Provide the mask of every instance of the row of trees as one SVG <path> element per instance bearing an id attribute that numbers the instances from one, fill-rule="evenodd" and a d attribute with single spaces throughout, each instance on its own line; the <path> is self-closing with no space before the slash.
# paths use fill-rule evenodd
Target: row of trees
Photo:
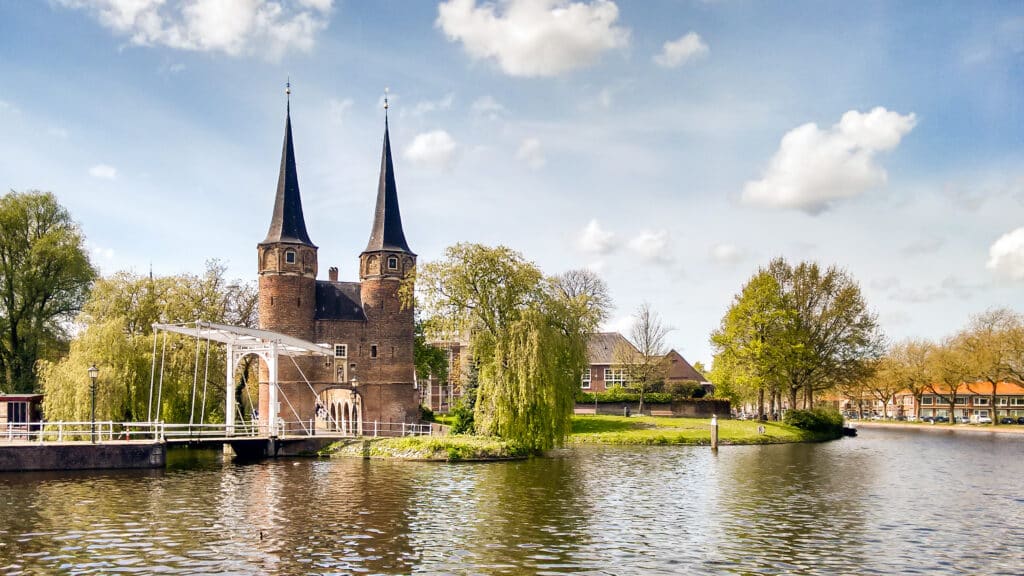
<path id="1" fill-rule="evenodd" d="M 544 276 L 537 266 L 507 247 L 462 243 L 449 247 L 442 259 L 422 265 L 415 276 L 416 293 L 409 289 L 404 292 L 407 302 L 417 298 L 427 333 L 446 341 L 453 334 L 468 334 L 471 372 L 466 393 L 472 403 L 474 426 L 478 433 L 500 436 L 530 449 L 543 450 L 561 443 L 569 433 L 575 397 L 586 361 L 588 337 L 607 316 L 611 303 L 605 283 L 587 270 L 575 270 L 556 276 Z"/>
<path id="2" fill-rule="evenodd" d="M 79 330 L 66 355 L 59 360 L 42 362 L 41 380 L 44 393 L 46 417 L 51 420 L 83 420 L 88 418 L 90 382 L 85 376 L 88 366 L 94 363 L 101 368 L 97 389 L 97 418 L 101 420 L 142 421 L 149 417 L 181 422 L 193 417 L 197 423 L 203 413 L 207 422 L 223 422 L 223 376 L 226 369 L 221 348 L 178 335 L 161 336 L 154 349 L 153 323 L 180 323 L 201 320 L 256 328 L 258 296 L 255 283 L 231 282 L 225 276 L 225 267 L 217 261 L 209 261 L 202 275 L 183 274 L 156 278 L 125 272 L 97 280 L 76 322 Z M 256 359 L 251 357 L 239 370 L 241 377 L 236 385 L 236 395 L 242 407 L 256 394 Z M 162 390 L 158 406 L 156 393 L 150 398 L 151 378 L 159 381 L 162 372 Z M 196 403 L 193 411 L 193 382 L 197 382 Z M 204 385 L 208 392 L 205 406 L 201 405 Z"/>
<path id="3" fill-rule="evenodd" d="M 884 352 L 884 340 L 875 315 L 868 307 L 857 283 L 847 272 L 836 267 L 823 268 L 814 262 L 790 263 L 782 258 L 776 258 L 756 272 L 737 295 L 710 340 L 715 351 L 712 375 L 718 393 L 737 402 L 756 400 L 759 417 L 776 413 L 785 397 L 790 408 L 796 408 L 800 399 L 806 408 L 813 407 L 816 394 L 864 380 L 871 376 Z"/>
<path id="4" fill-rule="evenodd" d="M 950 336 L 939 341 L 910 339 L 893 344 L 876 364 L 872 377 L 849 383 L 842 387 L 843 394 L 849 398 L 876 400 L 883 404 L 884 416 L 889 416 L 887 408 L 898 394 L 906 392 L 913 396 L 919 413 L 921 397 L 926 394 L 936 395 L 948 407 L 949 415 L 953 416 L 961 385 L 970 393 L 988 395 L 993 409 L 997 406 L 995 385 L 1000 382 L 1011 382 L 1024 385 L 1024 315 L 1005 308 L 998 308 L 973 316 L 965 327 Z M 993 421 L 998 424 L 998 418 L 993 417 Z"/>

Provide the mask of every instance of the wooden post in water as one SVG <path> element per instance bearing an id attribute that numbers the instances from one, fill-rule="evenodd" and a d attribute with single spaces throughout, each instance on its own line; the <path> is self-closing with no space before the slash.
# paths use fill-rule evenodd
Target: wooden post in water
<path id="1" fill-rule="evenodd" d="M 718 425 L 717 416 L 713 414 L 711 421 L 710 427 L 711 447 L 712 451 L 717 452 L 718 448 L 718 435 L 719 429 Z"/>

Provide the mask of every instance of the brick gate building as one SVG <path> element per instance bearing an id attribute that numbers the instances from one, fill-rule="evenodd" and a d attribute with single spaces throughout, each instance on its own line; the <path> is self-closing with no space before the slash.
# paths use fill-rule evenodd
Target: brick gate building
<path id="1" fill-rule="evenodd" d="M 376 204 L 368 244 L 359 257 L 359 281 L 339 281 L 337 268 L 330 267 L 327 280 L 318 280 L 318 249 L 307 234 L 300 195 L 288 104 L 280 170 L 271 222 L 266 238 L 258 244 L 259 328 L 281 333 L 313 342 L 330 344 L 335 352 L 333 359 L 310 357 L 283 360 L 279 366 L 280 416 L 285 422 L 309 422 L 316 419 L 319 428 L 337 428 L 358 432 L 360 421 L 413 422 L 419 419 L 419 397 L 414 385 L 414 323 L 412 306 L 402 307 L 399 291 L 404 278 L 415 269 L 416 259 L 405 238 L 399 206 L 386 116 Z M 261 362 L 260 374 L 259 413 L 261 420 L 268 414 L 269 393 L 267 367 Z"/>

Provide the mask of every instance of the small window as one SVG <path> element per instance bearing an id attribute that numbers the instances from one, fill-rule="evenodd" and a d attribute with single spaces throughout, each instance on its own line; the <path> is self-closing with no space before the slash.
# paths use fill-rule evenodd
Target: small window
<path id="1" fill-rule="evenodd" d="M 921 404 L 924 405 L 933 405 L 934 401 L 933 397 L 931 396 L 923 396 L 921 400 Z"/>
<path id="2" fill-rule="evenodd" d="M 393 270 L 398 270 L 398 258 L 394 256 L 390 256 L 387 261 L 388 269 Z"/>
<path id="3" fill-rule="evenodd" d="M 989 401 L 990 399 L 986 397 L 975 397 L 974 400 L 974 405 L 981 406 L 985 406 L 989 405 Z"/>
<path id="4" fill-rule="evenodd" d="M 296 259 L 296 255 L 294 251 L 289 250 L 285 252 L 285 259 L 286 263 L 293 264 L 295 263 Z"/>
<path id="5" fill-rule="evenodd" d="M 591 386 L 591 368 L 585 368 L 582 377 L 582 383 L 581 388 L 585 389 L 589 389 Z"/>
<path id="6" fill-rule="evenodd" d="M 373 358 L 377 358 L 378 356 L 378 349 L 377 345 L 371 345 L 370 353 L 370 357 Z"/>
<path id="7" fill-rule="evenodd" d="M 335 354 L 334 354 L 336 358 L 347 358 L 347 344 L 336 344 L 335 347 Z"/>

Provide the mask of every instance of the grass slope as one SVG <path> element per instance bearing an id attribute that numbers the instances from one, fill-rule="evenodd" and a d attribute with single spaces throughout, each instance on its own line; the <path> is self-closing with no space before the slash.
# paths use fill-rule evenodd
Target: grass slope
<path id="1" fill-rule="evenodd" d="M 452 435 L 448 436 L 387 438 L 380 438 L 338 442 L 329 446 L 322 451 L 321 455 L 370 458 L 391 458 L 411 460 L 442 461 L 474 461 L 497 460 L 525 458 L 530 455 L 528 451 L 497 438 L 479 436 Z"/>
<path id="2" fill-rule="evenodd" d="M 585 415 L 573 417 L 573 429 L 569 443 L 615 444 L 620 445 L 710 445 L 710 419 L 655 417 L 591 416 Z M 835 439 L 831 436 L 824 436 L 775 422 L 760 423 L 755 421 L 719 420 L 719 444 L 766 444 L 819 441 Z M 758 425 L 764 425 L 765 434 L 758 432 Z"/>

